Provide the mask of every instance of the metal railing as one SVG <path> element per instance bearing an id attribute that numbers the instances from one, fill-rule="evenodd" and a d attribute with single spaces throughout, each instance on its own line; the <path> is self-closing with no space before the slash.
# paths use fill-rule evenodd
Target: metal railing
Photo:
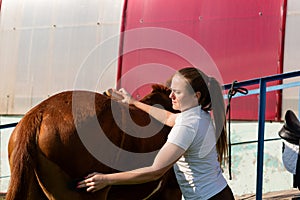
<path id="1" fill-rule="evenodd" d="M 265 117 L 266 97 L 266 93 L 270 91 L 279 90 L 290 87 L 300 86 L 300 81 L 292 84 L 284 84 L 273 86 L 267 88 L 266 86 L 268 82 L 277 81 L 281 80 L 300 76 L 300 71 L 296 71 L 294 72 L 289 72 L 281 74 L 253 79 L 236 83 L 235 84 L 236 87 L 241 87 L 255 85 L 259 84 L 259 89 L 251 91 L 246 95 L 256 94 L 254 93 L 259 94 L 259 99 L 258 118 L 258 132 L 257 163 L 257 171 L 256 194 L 256 200 L 262 200 L 263 178 L 263 170 L 264 148 L 264 141 L 265 121 Z M 225 90 L 229 90 L 233 84 L 227 84 L 223 86 Z M 300 102 L 299 105 L 300 107 Z"/>
<path id="2" fill-rule="evenodd" d="M 6 124 L 0 125 L 0 130 L 3 129 L 15 127 L 18 123 L 9 123 L 11 124 Z"/>

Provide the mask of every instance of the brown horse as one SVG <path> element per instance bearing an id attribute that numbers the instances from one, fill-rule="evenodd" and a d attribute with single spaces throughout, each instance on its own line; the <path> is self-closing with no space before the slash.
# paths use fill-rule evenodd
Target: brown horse
<path id="1" fill-rule="evenodd" d="M 86 91 L 68 91 L 52 96 L 30 110 L 20 121 L 11 135 L 8 148 L 11 177 L 6 200 L 20 200 L 28 199 L 32 200 L 51 199 L 58 200 L 101 199 L 128 199 L 132 200 L 149 199 L 181 199 L 181 194 L 172 169 L 167 172 L 160 180 L 139 185 L 117 186 L 107 187 L 94 193 L 89 193 L 83 190 L 76 189 L 76 183 L 90 172 L 112 173 L 151 164 L 155 154 L 166 141 L 170 128 L 151 118 L 148 114 L 133 106 L 120 103 L 104 95 Z M 144 97 L 141 101 L 151 105 L 160 104 L 167 110 L 172 111 L 172 106 L 168 96 L 170 92 L 166 87 L 159 85 L 154 85 L 151 93 Z"/>

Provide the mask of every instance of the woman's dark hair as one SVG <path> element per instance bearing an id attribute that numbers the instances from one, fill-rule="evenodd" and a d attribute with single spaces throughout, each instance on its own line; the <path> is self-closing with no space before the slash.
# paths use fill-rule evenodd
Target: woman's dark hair
<path id="1" fill-rule="evenodd" d="M 227 141 L 226 120 L 224 99 L 222 93 L 222 89 L 218 81 L 213 77 L 209 77 L 199 69 L 192 67 L 180 69 L 177 73 L 183 76 L 188 82 L 191 87 L 194 91 L 192 92 L 200 92 L 200 97 L 198 101 L 201 106 L 202 110 L 207 112 L 212 110 L 215 125 L 216 133 L 216 147 L 218 154 L 218 159 L 220 163 L 224 160 L 227 154 L 227 150 L 228 146 Z"/>

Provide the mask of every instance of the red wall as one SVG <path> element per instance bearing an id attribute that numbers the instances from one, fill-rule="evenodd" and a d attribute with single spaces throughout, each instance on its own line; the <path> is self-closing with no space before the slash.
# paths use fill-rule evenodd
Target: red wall
<path id="1" fill-rule="evenodd" d="M 282 49 L 284 17 L 283 11 L 285 0 L 272 1 L 266 0 L 175 0 L 127 0 L 124 7 L 121 45 L 119 65 L 118 82 L 119 87 L 125 87 L 137 97 L 143 96 L 150 91 L 149 85 L 155 82 L 163 82 L 178 69 L 190 65 L 194 65 L 210 75 L 216 77 L 223 84 L 230 83 L 235 80 L 241 81 L 281 73 L 282 69 Z M 258 102 L 258 95 L 232 99 L 232 118 L 243 120 L 257 120 Z M 280 115 L 281 105 L 281 96 L 279 92 L 272 92 L 267 94 L 266 120 L 277 120 Z"/>

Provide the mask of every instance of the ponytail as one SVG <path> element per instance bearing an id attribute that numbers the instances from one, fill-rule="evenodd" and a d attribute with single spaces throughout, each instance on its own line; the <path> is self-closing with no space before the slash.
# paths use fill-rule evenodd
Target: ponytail
<path id="1" fill-rule="evenodd" d="M 228 151 L 227 135 L 226 126 L 226 120 L 225 105 L 221 87 L 217 80 L 215 78 L 211 77 L 210 76 L 208 84 L 208 88 L 210 93 L 212 104 L 213 118 L 214 118 L 216 133 L 215 131 L 216 141 L 217 141 L 216 146 L 218 154 L 218 159 L 221 164 L 225 159 L 227 155 Z"/>

